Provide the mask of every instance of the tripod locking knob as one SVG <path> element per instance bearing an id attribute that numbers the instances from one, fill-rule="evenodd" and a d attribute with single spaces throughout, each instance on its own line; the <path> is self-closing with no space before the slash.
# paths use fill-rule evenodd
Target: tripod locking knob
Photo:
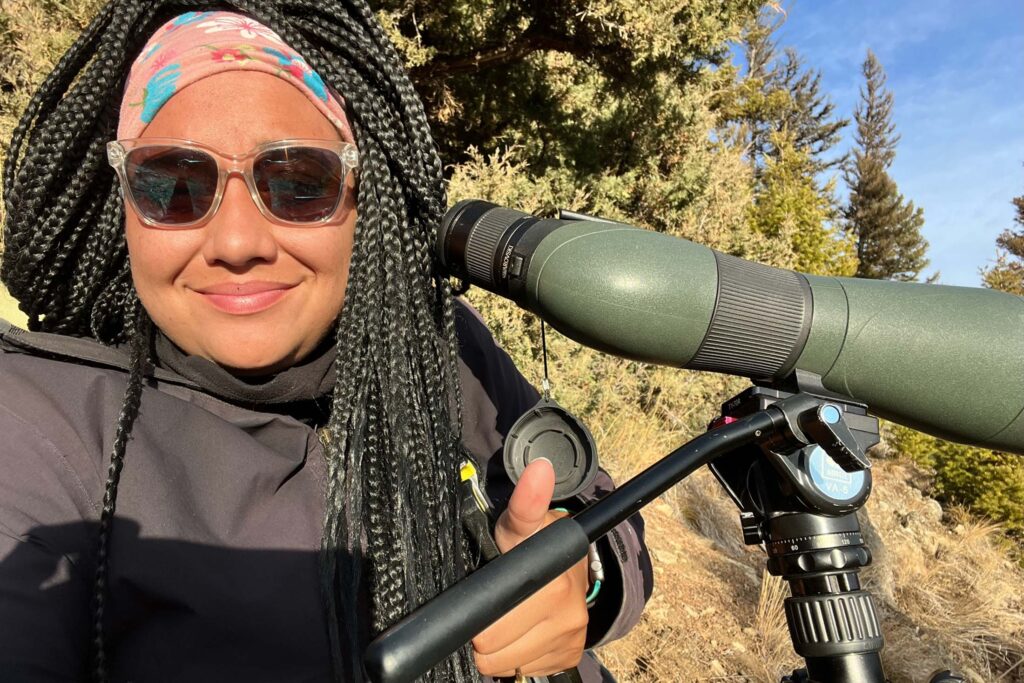
<path id="1" fill-rule="evenodd" d="M 843 470 L 850 473 L 870 468 L 870 463 L 851 431 L 842 418 L 842 411 L 837 405 L 826 403 L 818 406 L 815 410 L 804 412 L 800 420 L 800 428 L 824 449 Z"/>
<path id="2" fill-rule="evenodd" d="M 740 520 L 744 543 L 747 545 L 757 545 L 765 541 L 763 532 L 761 528 L 761 518 L 752 512 L 742 511 L 740 514 Z"/>

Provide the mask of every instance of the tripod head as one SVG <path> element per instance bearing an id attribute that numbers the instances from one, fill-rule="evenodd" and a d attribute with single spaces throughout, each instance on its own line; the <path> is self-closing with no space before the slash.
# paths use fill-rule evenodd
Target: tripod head
<path id="1" fill-rule="evenodd" d="M 855 513 L 866 501 L 871 491 L 870 463 L 864 452 L 878 442 L 878 419 L 868 416 L 864 405 L 803 394 L 794 395 L 775 389 L 754 386 L 722 405 L 722 413 L 710 426 L 711 431 L 739 418 L 776 405 L 782 409 L 786 426 L 776 434 L 766 435 L 711 462 L 709 467 L 739 509 L 745 543 L 763 545 L 768 555 L 767 571 L 788 581 L 792 594 L 784 603 L 793 649 L 807 661 L 807 681 L 885 681 L 879 654 L 884 643 L 871 595 L 861 588 L 858 572 L 872 561 Z"/>

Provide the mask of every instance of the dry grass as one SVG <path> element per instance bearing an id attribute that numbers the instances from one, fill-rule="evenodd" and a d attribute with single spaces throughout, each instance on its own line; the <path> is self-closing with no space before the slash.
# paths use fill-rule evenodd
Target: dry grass
<path id="1" fill-rule="evenodd" d="M 918 476 L 911 466 L 888 463 L 876 473 L 876 493 L 869 505 L 869 514 L 884 544 L 884 558 L 874 572 L 890 590 L 879 591 L 887 601 L 890 653 L 887 662 L 891 671 L 905 680 L 926 665 L 934 668 L 954 661 L 972 681 L 1024 681 L 1024 671 L 1020 664 L 1024 657 L 1024 573 L 999 546 L 998 527 L 954 508 L 944 513 L 936 502 L 923 496 L 908 483 Z"/>

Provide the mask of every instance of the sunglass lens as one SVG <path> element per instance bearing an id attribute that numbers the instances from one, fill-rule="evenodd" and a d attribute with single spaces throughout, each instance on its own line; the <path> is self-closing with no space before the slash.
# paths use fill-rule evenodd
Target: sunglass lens
<path id="1" fill-rule="evenodd" d="M 264 204 L 270 212 L 282 220 L 299 223 L 321 221 L 333 215 L 340 203 L 344 190 L 345 170 L 338 154 L 330 150 L 311 147 L 294 146 L 267 151 L 254 161 L 253 173 L 257 189 Z"/>
<path id="2" fill-rule="evenodd" d="M 218 179 L 218 167 L 214 158 L 200 151 L 185 148 L 153 146 L 131 151 L 127 156 L 125 170 L 130 190 L 138 210 L 146 218 L 162 225 L 185 225 L 200 220 L 209 210 L 215 198 Z"/>

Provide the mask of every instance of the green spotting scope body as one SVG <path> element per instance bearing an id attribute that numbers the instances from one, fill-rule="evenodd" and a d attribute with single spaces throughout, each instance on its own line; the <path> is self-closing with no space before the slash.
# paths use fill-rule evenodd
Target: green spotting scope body
<path id="1" fill-rule="evenodd" d="M 604 352 L 649 363 L 734 374 L 769 383 L 792 384 L 815 393 L 836 393 L 867 405 L 874 414 L 950 440 L 1024 455 L 1024 298 L 988 289 L 808 275 L 748 262 L 677 237 L 598 219 L 543 219 L 475 199 L 458 203 L 445 215 L 435 246 L 447 271 L 516 302 L 576 341 Z"/>

